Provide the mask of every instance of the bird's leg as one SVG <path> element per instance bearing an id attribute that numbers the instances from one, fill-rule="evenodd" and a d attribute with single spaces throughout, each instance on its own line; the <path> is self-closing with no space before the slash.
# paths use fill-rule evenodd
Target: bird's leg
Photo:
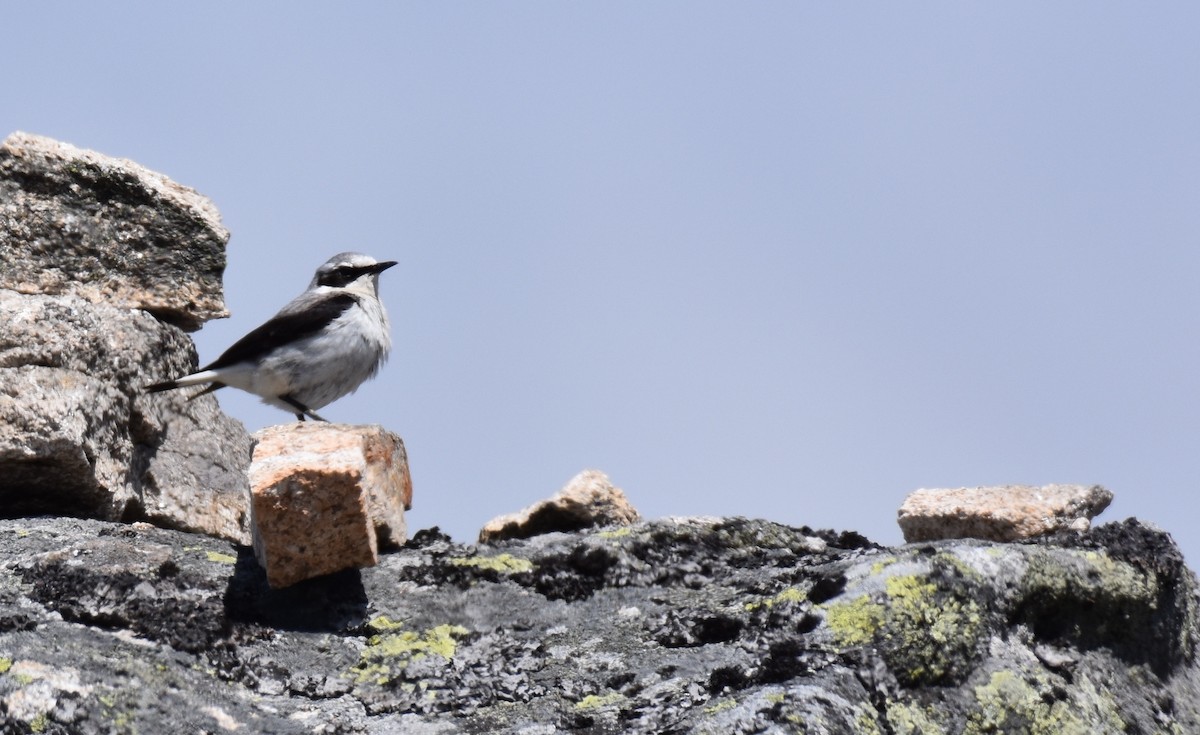
<path id="1" fill-rule="evenodd" d="M 317 414 L 289 395 L 279 396 L 279 399 L 290 405 L 297 410 L 296 415 L 299 421 L 304 422 L 306 416 L 316 421 L 326 422 L 328 421 Z"/>

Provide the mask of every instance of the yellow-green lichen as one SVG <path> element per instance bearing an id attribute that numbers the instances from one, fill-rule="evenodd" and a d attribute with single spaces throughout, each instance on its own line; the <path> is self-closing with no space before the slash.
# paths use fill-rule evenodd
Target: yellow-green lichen
<path id="1" fill-rule="evenodd" d="M 1033 683 L 1011 671 L 994 672 L 987 683 L 974 688 L 978 708 L 969 715 L 963 735 L 978 735 L 1019 731 L 1028 735 L 1083 735 L 1093 732 L 1093 728 L 1078 717 L 1063 700 L 1054 700 L 1044 682 L 1034 679 Z"/>
<path id="2" fill-rule="evenodd" d="M 632 529 L 626 525 L 615 529 L 599 531 L 596 535 L 602 538 L 613 539 L 625 537 L 632 534 Z"/>
<path id="3" fill-rule="evenodd" d="M 1085 595 L 1092 598 L 1099 597 L 1110 600 L 1126 600 L 1153 601 L 1158 592 L 1155 578 L 1140 571 L 1128 563 L 1116 561 L 1105 554 L 1090 550 L 1084 551 L 1057 550 L 1054 555 L 1046 553 L 1033 555 L 1029 561 L 1022 583 L 1026 590 L 1059 597 Z"/>
<path id="4" fill-rule="evenodd" d="M 798 587 L 788 587 L 773 597 L 757 602 L 746 603 L 744 607 L 746 611 L 753 611 L 762 607 L 771 608 L 778 604 L 789 603 L 799 603 L 805 601 L 807 598 L 805 591 Z"/>
<path id="5" fill-rule="evenodd" d="M 875 562 L 870 568 L 870 573 L 872 576 L 881 574 L 887 567 L 897 562 L 899 560 L 894 557 L 889 557 Z"/>
<path id="6" fill-rule="evenodd" d="M 907 684 L 935 683 L 957 674 L 965 673 L 973 660 L 984 625 L 983 611 L 975 601 L 941 589 L 926 577 L 915 575 L 896 575 L 884 579 L 884 598 L 878 602 L 867 595 L 861 595 L 847 602 L 831 602 L 823 605 L 826 621 L 838 646 L 851 647 L 877 642 L 885 658 L 902 681 Z"/>
<path id="7" fill-rule="evenodd" d="M 925 579 L 914 575 L 898 575 L 889 578 L 884 582 L 888 596 L 896 604 L 907 607 L 923 603 L 931 595 L 937 592 L 937 586 Z"/>
<path id="8" fill-rule="evenodd" d="M 457 639 L 468 634 L 467 629 L 456 625 L 443 624 L 419 633 L 415 631 L 398 631 L 399 626 L 381 615 L 373 621 L 372 628 L 396 631 L 377 634 L 370 637 L 353 670 L 357 683 L 372 682 L 382 686 L 392 681 L 396 672 L 412 661 L 435 655 L 448 660 L 452 659 L 457 649 Z"/>
<path id="9" fill-rule="evenodd" d="M 9 658 L 0 657 L 0 674 L 7 673 L 11 668 L 13 664 L 13 660 Z"/>
<path id="10" fill-rule="evenodd" d="M 40 713 L 30 721 L 29 725 L 31 730 L 36 733 L 44 732 L 48 724 L 48 718 L 46 713 Z"/>
<path id="11" fill-rule="evenodd" d="M 217 676 L 217 672 L 215 668 L 202 666 L 198 663 L 192 663 L 189 668 L 194 671 L 201 673 L 214 678 Z"/>
<path id="12" fill-rule="evenodd" d="M 213 551 L 206 551 L 206 556 L 209 561 L 214 562 L 228 564 L 234 564 L 237 562 L 237 558 L 231 555 Z"/>
<path id="13" fill-rule="evenodd" d="M 878 714 L 874 708 L 868 705 L 860 704 L 855 707 L 855 714 L 854 725 L 856 735 L 884 735 L 883 730 L 879 727 Z"/>
<path id="14" fill-rule="evenodd" d="M 1085 675 L 1078 679 L 1078 685 L 1074 693 L 1073 699 L 1078 705 L 1077 709 L 1082 713 L 1085 720 L 1094 723 L 1098 722 L 1103 723 L 1102 732 L 1125 732 L 1127 728 L 1125 723 L 1121 716 L 1121 710 L 1112 692 L 1105 688 L 1098 688 L 1091 678 Z"/>
<path id="15" fill-rule="evenodd" d="M 403 623 L 392 621 L 387 615 L 379 615 L 369 621 L 367 625 L 374 633 L 383 633 L 403 628 Z"/>
<path id="16" fill-rule="evenodd" d="M 511 574 L 527 572 L 533 570 L 533 564 L 530 560 L 513 556 L 507 553 L 493 556 L 479 556 L 450 558 L 450 563 L 456 566 L 470 567 L 497 572 L 501 574 Z"/>
<path id="17" fill-rule="evenodd" d="M 884 654 L 902 681 L 910 684 L 939 682 L 965 666 L 969 666 L 983 628 L 983 613 L 977 602 L 948 594 L 939 594 L 939 587 L 927 579 L 914 575 L 899 575 L 886 579 L 885 586 L 889 601 L 886 617 L 887 638 Z"/>
<path id="18" fill-rule="evenodd" d="M 588 695 L 575 704 L 575 708 L 579 710 L 597 709 L 612 705 L 623 701 L 627 698 L 619 692 L 611 692 L 604 695 Z"/>
<path id="19" fill-rule="evenodd" d="M 872 640 L 876 633 L 883 625 L 885 610 L 883 606 L 873 602 L 869 596 L 862 595 L 848 602 L 829 603 L 824 606 L 826 623 L 830 628 L 838 644 L 842 646 L 860 646 Z"/>
<path id="20" fill-rule="evenodd" d="M 945 552 L 936 555 L 931 562 L 935 565 L 942 565 L 951 567 L 958 571 L 962 576 L 968 579 L 979 579 L 980 575 L 971 565 L 953 553 Z"/>
<path id="21" fill-rule="evenodd" d="M 704 708 L 704 713 L 711 715 L 734 708 L 737 704 L 737 700 L 731 698 L 727 698 L 721 700 L 714 704 Z"/>
<path id="22" fill-rule="evenodd" d="M 1058 686 L 1050 676 L 1040 671 L 1024 673 L 1005 670 L 993 673 L 988 682 L 974 688 L 977 709 L 969 715 L 965 731 L 966 735 L 981 735 L 985 733 L 1008 733 L 1020 726 L 1020 732 L 1032 735 L 1083 735 L 1094 732 L 1126 732 L 1127 726 L 1121 716 L 1120 708 L 1113 694 L 1105 688 L 1099 687 L 1087 676 L 1080 677 L 1065 700 L 1054 695 Z"/>
<path id="23" fill-rule="evenodd" d="M 933 707 L 923 709 L 917 705 L 900 702 L 889 702 L 887 709 L 886 717 L 894 735 L 945 735 L 945 730 L 938 724 Z"/>
<path id="24" fill-rule="evenodd" d="M 1114 590 L 1121 590 L 1134 597 L 1148 599 L 1158 595 L 1157 577 L 1146 574 L 1130 564 L 1116 561 L 1106 554 L 1091 550 L 1079 552 L 1107 582 L 1107 587 Z"/>
<path id="25" fill-rule="evenodd" d="M 132 713 L 118 710 L 118 701 L 116 696 L 110 695 L 98 695 L 97 700 L 102 704 L 102 713 L 106 721 L 115 732 L 131 732 L 130 724 L 133 720 Z"/>
<path id="26" fill-rule="evenodd" d="M 435 654 L 447 659 L 453 658 L 457 648 L 456 636 L 464 636 L 469 632 L 463 627 L 443 624 L 428 630 L 421 634 L 411 631 L 373 636 L 368 645 L 368 650 L 385 657 L 407 656 L 411 658 L 420 658 L 428 654 Z"/>

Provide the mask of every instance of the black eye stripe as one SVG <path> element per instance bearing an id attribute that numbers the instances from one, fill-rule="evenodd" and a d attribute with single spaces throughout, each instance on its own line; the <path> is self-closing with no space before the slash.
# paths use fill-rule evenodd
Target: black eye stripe
<path id="1" fill-rule="evenodd" d="M 363 275 L 373 271 L 374 266 L 356 266 L 345 264 L 326 269 L 318 276 L 318 285 L 337 287 L 345 286 Z"/>

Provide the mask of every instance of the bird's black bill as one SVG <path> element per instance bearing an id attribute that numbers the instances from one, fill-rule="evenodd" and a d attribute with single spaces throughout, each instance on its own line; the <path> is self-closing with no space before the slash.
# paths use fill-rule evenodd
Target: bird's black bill
<path id="1" fill-rule="evenodd" d="M 377 274 L 398 264 L 398 261 L 386 261 L 378 263 L 374 266 L 371 267 L 371 271 Z"/>

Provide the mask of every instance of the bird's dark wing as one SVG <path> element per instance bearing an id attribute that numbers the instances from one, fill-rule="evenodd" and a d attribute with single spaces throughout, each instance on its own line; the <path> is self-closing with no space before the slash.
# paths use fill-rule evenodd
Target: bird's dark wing
<path id="1" fill-rule="evenodd" d="M 218 369 L 242 362 L 255 361 L 282 345 L 310 336 L 322 329 L 356 303 L 356 299 L 353 295 L 342 293 L 328 296 L 294 309 L 286 308 L 274 317 L 236 342 L 214 361 L 200 370 Z"/>

